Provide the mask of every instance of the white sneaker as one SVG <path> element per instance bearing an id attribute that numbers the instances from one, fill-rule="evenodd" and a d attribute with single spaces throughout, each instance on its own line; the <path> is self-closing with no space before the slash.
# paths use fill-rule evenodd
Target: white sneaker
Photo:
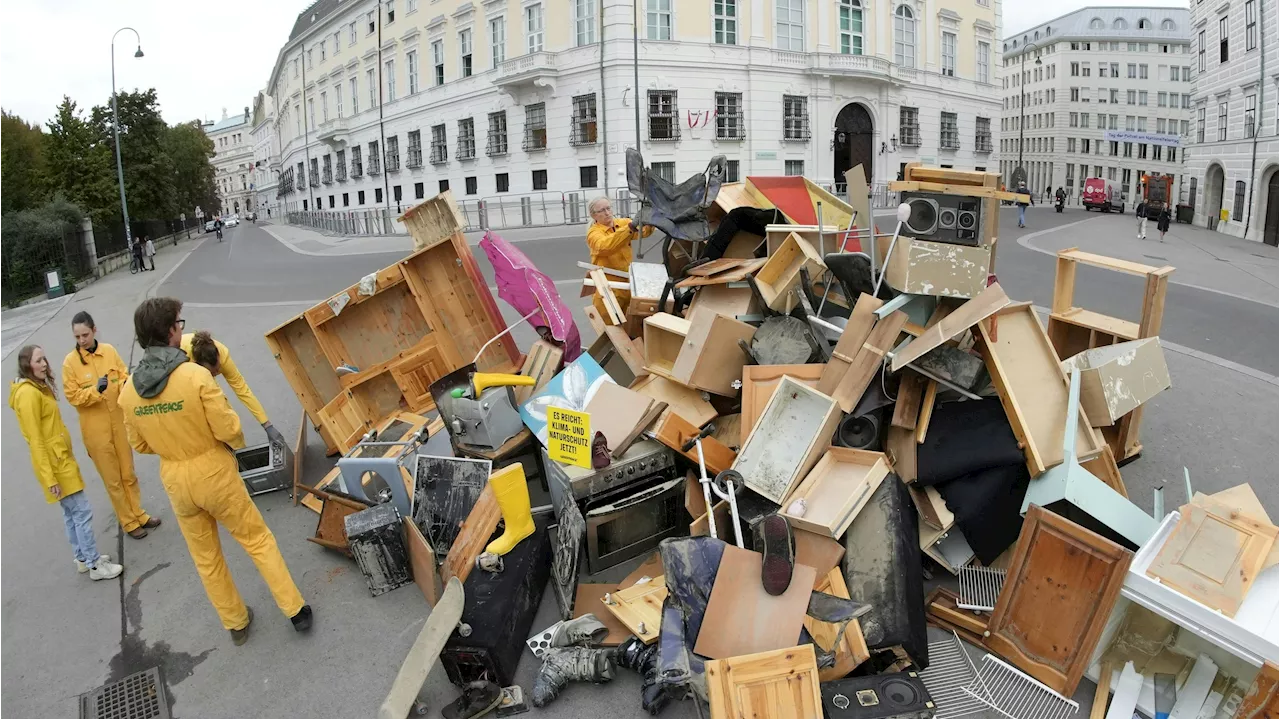
<path id="1" fill-rule="evenodd" d="M 75 562 L 77 572 L 82 574 L 89 571 L 91 567 L 77 559 Z M 109 562 L 111 558 L 106 554 L 99 555 L 99 561 L 105 562 Z"/>
<path id="2" fill-rule="evenodd" d="M 122 565 L 112 563 L 105 560 L 100 560 L 95 567 L 91 568 L 89 572 L 90 579 L 95 580 L 112 579 L 118 577 L 124 569 Z"/>

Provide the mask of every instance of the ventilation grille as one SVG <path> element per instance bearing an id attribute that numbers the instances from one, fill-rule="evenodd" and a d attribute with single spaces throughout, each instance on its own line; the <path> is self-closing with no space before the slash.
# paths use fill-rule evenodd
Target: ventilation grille
<path id="1" fill-rule="evenodd" d="M 133 674 L 117 682 L 109 684 L 80 696 L 80 719 L 170 719 L 167 697 L 158 667 Z"/>
<path id="2" fill-rule="evenodd" d="M 1006 570 L 983 567 L 966 566 L 959 569 L 959 599 L 956 604 L 960 608 L 979 611 L 994 611 L 1007 574 Z"/>
<path id="3" fill-rule="evenodd" d="M 936 706 L 935 719 L 958 719 L 987 711 L 988 705 L 967 690 L 979 681 L 976 669 L 954 631 L 952 637 L 941 641 L 929 643 L 928 649 L 930 660 L 928 669 L 919 674 Z"/>
<path id="4" fill-rule="evenodd" d="M 976 681 L 964 691 L 979 699 L 1008 719 L 1069 719 L 1078 709 L 1078 704 L 1066 698 L 993 655 L 987 654 L 983 657 Z"/>

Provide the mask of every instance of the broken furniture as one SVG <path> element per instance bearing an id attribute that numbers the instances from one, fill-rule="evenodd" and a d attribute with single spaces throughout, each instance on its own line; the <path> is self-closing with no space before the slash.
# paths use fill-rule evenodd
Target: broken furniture
<path id="1" fill-rule="evenodd" d="M 367 582 L 372 596 L 376 597 L 412 582 L 412 571 L 403 530 L 402 516 L 394 504 L 379 504 L 344 517 L 344 526 L 351 553 Z"/>
<path id="2" fill-rule="evenodd" d="M 475 506 L 494 468 L 490 461 L 467 458 L 445 457 L 418 454 L 413 464 L 414 473 L 413 512 L 410 516 L 421 533 L 433 548 L 440 562 L 446 558 L 467 518 Z"/>
<path id="3" fill-rule="evenodd" d="M 645 360 L 642 342 L 638 346 L 636 340 L 632 340 L 620 326 L 606 326 L 604 331 L 590 346 L 587 351 L 608 374 L 620 385 L 629 387 L 638 379 L 648 375 L 644 368 Z M 528 401 L 526 395 L 521 402 Z M 540 386 L 534 392 L 541 391 Z"/>
<path id="4" fill-rule="evenodd" d="M 791 491 L 818 461 L 824 451 L 830 446 L 831 438 L 840 417 L 839 408 L 833 399 L 804 384 L 784 375 L 779 381 L 771 398 L 734 461 L 733 469 L 741 474 L 747 486 L 769 500 L 781 504 Z"/>
<path id="5" fill-rule="evenodd" d="M 814 247 L 801 237 L 793 233 L 770 255 L 767 261 L 754 276 L 754 282 L 765 305 L 778 312 L 789 313 L 797 304 L 792 290 L 800 286 L 801 269 L 806 269 L 811 280 L 817 280 L 826 270 L 822 257 Z"/>
<path id="6" fill-rule="evenodd" d="M 251 496 L 293 487 L 295 459 L 287 446 L 268 442 L 243 448 L 235 451 L 238 472 Z"/>
<path id="7" fill-rule="evenodd" d="M 769 717 L 773 719 L 804 719 L 823 716 L 823 705 L 815 651 L 811 644 L 706 662 L 706 680 L 711 719 L 733 719 L 739 717 Z"/>
<path id="8" fill-rule="evenodd" d="M 795 565 L 789 586 L 782 595 L 772 596 L 765 591 L 762 580 L 763 554 L 734 546 L 726 546 L 723 552 L 694 649 L 695 653 L 711 659 L 722 659 L 796 646 L 816 579 L 815 569 L 803 565 Z"/>
<path id="9" fill-rule="evenodd" d="M 424 715 L 430 708 L 417 699 L 431 669 L 439 659 L 447 639 L 457 626 L 464 610 L 464 590 L 462 584 L 455 579 L 446 584 L 441 600 L 437 602 L 397 673 L 391 688 L 379 709 L 378 719 L 404 719 L 412 709 L 416 715 Z"/>
<path id="10" fill-rule="evenodd" d="M 1149 338 L 1094 348 L 1062 360 L 1062 366 L 1068 373 L 1074 368 L 1081 372 L 1081 405 L 1094 428 L 1111 426 L 1171 385 L 1159 338 Z"/>
<path id="11" fill-rule="evenodd" d="M 415 482 L 416 469 L 412 474 L 406 464 L 415 465 L 414 459 L 418 449 L 428 438 L 425 428 L 410 437 L 384 441 L 372 434 L 361 440 L 338 461 L 341 489 L 359 500 L 371 503 L 389 500 L 395 504 L 403 516 L 413 516 L 413 500 L 411 495 Z M 371 475 L 380 479 L 386 488 L 379 491 L 380 498 L 370 498 L 364 485 Z M 374 456 L 379 449 L 387 450 L 386 456 Z"/>
<path id="12" fill-rule="evenodd" d="M 803 480 L 784 500 L 782 514 L 795 527 L 827 536 L 834 539 L 844 535 L 849 526 L 890 470 L 885 454 L 840 447 L 830 447 Z M 797 507 L 797 502 L 803 502 L 803 507 Z"/>
<path id="13" fill-rule="evenodd" d="M 817 649 L 834 655 L 833 665 L 819 669 L 819 676 L 822 681 L 829 681 L 846 676 L 870 657 L 859 621 L 856 617 L 845 625 L 842 632 L 839 624 L 821 621 L 808 615 L 804 619 L 804 627 L 812 639 Z M 843 573 L 838 564 L 824 573 L 820 567 L 813 590 L 844 599 L 850 598 Z M 802 554 L 797 540 L 796 563 L 807 566 L 814 566 L 801 560 Z M 797 536 L 808 534 L 797 530 Z"/>
<path id="14" fill-rule="evenodd" d="M 345 529 L 345 517 L 371 507 L 369 503 L 357 501 L 335 490 L 325 491 L 301 485 L 299 490 L 319 498 L 321 505 L 315 535 L 307 538 L 308 541 L 339 552 L 347 556 L 352 557 Z"/>
<path id="15" fill-rule="evenodd" d="M 1053 302 L 1048 320 L 1048 335 L 1060 358 L 1069 358 L 1087 350 L 1123 342 L 1157 337 L 1161 328 L 1169 279 L 1175 268 L 1171 266 L 1155 267 L 1071 249 L 1058 251 Z M 1140 319 L 1137 323 L 1074 306 L 1078 265 L 1091 266 L 1143 278 L 1145 283 Z M 1143 410 L 1139 406 L 1103 432 L 1105 440 L 1111 446 L 1117 462 L 1122 463 L 1138 455 L 1142 448 L 1139 434 Z"/>
<path id="16" fill-rule="evenodd" d="M 826 364 L 802 364 L 800 365 L 746 365 L 742 366 L 741 387 L 741 401 L 742 413 L 740 443 L 745 443 L 751 431 L 757 424 L 779 381 L 785 376 L 812 387 L 816 387 Z"/>
<path id="17" fill-rule="evenodd" d="M 646 644 L 651 644 L 658 639 L 662 619 L 663 603 L 668 594 L 664 577 L 658 576 L 606 594 L 600 599 L 604 612 L 611 614 L 619 621 L 635 636 Z"/>
<path id="18" fill-rule="evenodd" d="M 380 420 L 373 429 L 373 435 L 385 442 L 395 442 L 415 435 L 425 428 L 433 437 L 444 429 L 442 422 L 438 419 L 429 423 L 427 417 L 407 412 L 397 412 Z M 382 445 L 384 446 L 356 447 L 350 452 L 351 456 L 386 457 L 401 455 L 401 447 L 397 445 Z M 314 489 L 326 491 L 341 488 L 342 474 L 340 467 L 335 466 L 322 479 L 315 483 Z M 317 513 L 321 511 L 321 503 L 317 497 L 309 493 L 301 498 L 300 503 Z M 362 485 L 369 486 L 371 477 L 363 477 Z"/>

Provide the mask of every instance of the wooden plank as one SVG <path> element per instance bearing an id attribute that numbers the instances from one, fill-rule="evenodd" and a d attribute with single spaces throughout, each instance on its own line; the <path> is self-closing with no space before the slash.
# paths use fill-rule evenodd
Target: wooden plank
<path id="1" fill-rule="evenodd" d="M 930 182 L 910 181 L 892 181 L 888 183 L 890 192 L 930 192 L 970 197 L 978 197 L 1015 202 L 1019 201 L 1029 202 L 1028 195 L 1004 191 L 993 188 Z"/>
<path id="2" fill-rule="evenodd" d="M 1063 313 L 1054 313 L 1050 315 L 1052 321 L 1064 322 L 1083 327 L 1104 335 L 1110 335 L 1128 341 L 1140 338 L 1140 327 L 1137 323 L 1074 307 Z"/>
<path id="3" fill-rule="evenodd" d="M 1060 253 L 1056 260 L 1056 267 L 1054 291 L 1051 309 L 1051 313 L 1062 313 L 1068 311 L 1072 306 L 1075 287 L 1077 263 L 1072 259 L 1064 257 Z"/>
<path id="4" fill-rule="evenodd" d="M 923 335 L 907 344 L 902 350 L 896 353 L 893 359 L 892 368 L 895 372 L 967 329 L 999 311 L 1011 302 L 998 283 L 993 283 L 977 296 L 967 301 L 938 322 L 928 327 Z"/>
<path id="5" fill-rule="evenodd" d="M 894 471 L 904 483 L 914 483 L 917 478 L 917 445 L 914 431 L 890 426 L 887 430 L 885 444 L 886 454 L 889 458 Z"/>
<path id="6" fill-rule="evenodd" d="M 1223 505 L 1259 521 L 1273 524 L 1269 514 L 1249 484 L 1242 484 L 1207 496 Z M 1280 563 L 1280 539 L 1273 546 L 1261 569 L 1265 570 Z"/>
<path id="7" fill-rule="evenodd" d="M 922 444 L 925 440 L 927 431 L 936 402 L 936 397 L 938 385 L 936 381 L 931 379 L 927 381 L 918 415 L 916 427 L 916 440 L 918 444 Z"/>
<path id="8" fill-rule="evenodd" d="M 688 277 L 676 283 L 675 288 L 687 288 L 720 285 L 744 281 L 760 270 L 767 263 L 767 258 L 751 258 L 749 259 L 735 259 L 741 264 L 727 271 L 723 271 L 710 276 L 694 276 Z"/>
<path id="9" fill-rule="evenodd" d="M 807 645 L 707 662 L 705 669 L 711 719 L 740 719 L 750 717 L 767 717 L 771 719 L 814 719 L 823 715 L 819 673 L 813 645 Z"/>
<path id="10" fill-rule="evenodd" d="M 953 513 L 949 510 L 935 487 L 922 487 L 913 484 L 907 486 L 920 516 L 921 521 L 936 530 L 944 530 L 954 525 L 955 521 Z"/>
<path id="11" fill-rule="evenodd" d="M 1235 714 L 1235 719 L 1277 719 L 1280 715 L 1280 702 L 1277 688 L 1280 681 L 1276 664 L 1268 660 L 1252 682 Z"/>
<path id="12" fill-rule="evenodd" d="M 656 439 L 697 465 L 699 460 L 697 446 L 687 451 L 682 451 L 682 447 L 686 442 L 699 434 L 699 428 L 691 424 L 678 415 L 668 414 L 657 422 L 653 431 Z M 709 436 L 702 439 L 702 451 L 709 477 L 732 467 L 737 454 L 714 437 Z"/>
<path id="13" fill-rule="evenodd" d="M 994 173 L 960 170 L 932 167 L 918 166 L 911 169 L 909 181 L 931 182 L 962 186 L 989 187 L 988 181 L 998 176 Z"/>
<path id="14" fill-rule="evenodd" d="M 640 377 L 646 374 L 644 367 L 644 354 L 637 349 L 635 344 L 620 327 L 606 326 L 604 334 L 609 340 L 620 357 L 635 376 Z"/>
<path id="15" fill-rule="evenodd" d="M 678 415 L 690 424 L 700 427 L 715 418 L 717 413 L 710 403 L 702 398 L 701 393 L 666 378 L 655 375 L 647 375 L 638 379 L 630 388 L 666 404 L 667 408 L 659 418 L 672 414 Z"/>
<path id="16" fill-rule="evenodd" d="M 536 384 L 532 386 L 513 387 L 517 405 L 527 402 L 530 397 L 541 390 L 562 368 L 564 349 L 540 338 L 532 344 L 520 371 L 522 376 L 533 376 L 536 380 Z"/>
<path id="17" fill-rule="evenodd" d="M 502 515 L 491 482 L 485 486 L 475 505 L 462 526 L 442 566 L 441 579 L 446 584 L 451 577 L 458 577 L 459 581 L 465 582 L 480 555 L 496 530 Z"/>
<path id="18" fill-rule="evenodd" d="M 604 434 L 611 453 L 626 440 L 639 434 L 637 428 L 645 417 L 650 415 L 650 410 L 655 401 L 651 398 L 614 383 L 606 382 L 600 385 L 585 409 L 591 416 L 591 433 L 600 432 Z"/>
<path id="19" fill-rule="evenodd" d="M 859 622 L 856 618 L 847 623 L 844 635 L 837 646 L 836 639 L 839 633 L 839 625 L 832 623 L 820 622 L 806 615 L 804 625 L 818 646 L 829 652 L 835 651 L 835 665 L 819 670 L 819 678 L 823 681 L 830 681 L 845 677 L 859 665 L 871 657 Z M 848 600 L 850 596 L 843 573 L 838 567 L 817 578 L 813 590 Z"/>
<path id="20" fill-rule="evenodd" d="M 782 245 L 759 269 L 754 279 L 764 302 L 771 308 L 780 312 L 790 312 L 794 307 L 795 299 L 790 290 L 800 282 L 799 270 L 806 267 L 811 279 L 816 279 L 827 269 L 816 249 L 800 236 L 793 232 Z"/>
<path id="21" fill-rule="evenodd" d="M 623 437 L 617 446 L 610 448 L 611 456 L 615 459 L 620 459 L 631 446 L 638 440 L 640 436 L 652 426 L 665 411 L 667 407 L 666 403 L 652 400 L 647 411 L 629 434 Z"/>
<path id="22" fill-rule="evenodd" d="M 307 449 L 308 418 L 305 408 L 301 412 L 298 431 L 293 451 L 292 500 L 294 507 L 298 505 L 300 497 L 299 487 L 305 484 L 304 460 Z"/>
<path id="23" fill-rule="evenodd" d="M 843 535 L 856 516 L 889 472 L 887 457 L 881 453 L 833 446 L 829 448 L 805 478 L 784 501 L 780 513 L 795 527 L 837 539 Z M 803 513 L 791 513 L 791 503 L 804 499 L 807 505 Z"/>
<path id="24" fill-rule="evenodd" d="M 694 649 L 695 654 L 715 660 L 796 646 L 816 577 L 813 568 L 802 565 L 794 566 L 791 584 L 782 595 L 772 596 L 765 592 L 762 583 L 763 555 L 728 544 L 724 550 Z"/>
<path id="25" fill-rule="evenodd" d="M 723 257 L 703 264 L 688 270 L 686 274 L 691 276 L 704 277 L 708 277 L 719 273 L 728 271 L 739 267 L 748 260 L 737 258 L 725 258 Z"/>
<path id="26" fill-rule="evenodd" d="M 597 336 L 604 335 L 606 327 L 610 326 L 601 317 L 598 311 L 593 304 L 588 304 L 583 310 L 584 314 L 587 318 L 589 323 L 596 332 Z"/>
<path id="27" fill-rule="evenodd" d="M 915 430 L 918 422 L 926 379 L 922 376 L 914 372 L 906 372 L 901 376 L 891 421 L 891 425 L 907 429 Z"/>
<path id="28" fill-rule="evenodd" d="M 782 377 L 787 376 L 805 385 L 816 388 L 827 365 L 819 364 L 804 364 L 800 365 L 744 365 L 742 369 L 741 435 L 740 442 L 745 443 Z"/>
<path id="29" fill-rule="evenodd" d="M 836 400 L 843 412 L 851 412 L 866 390 L 882 363 L 885 355 L 895 345 L 908 316 L 900 311 L 896 311 L 876 322 L 874 327 L 831 396 Z"/>
<path id="30" fill-rule="evenodd" d="M 429 605 L 433 608 L 444 590 L 437 569 L 435 552 L 411 518 L 403 517 L 404 531 L 414 580 Z"/>
<path id="31" fill-rule="evenodd" d="M 1104 719 L 1107 703 L 1109 698 L 1111 682 L 1113 677 L 1114 667 L 1113 662 L 1103 661 L 1100 668 L 1099 678 L 1095 688 L 1094 699 L 1091 707 L 1089 719 Z"/>
<path id="32" fill-rule="evenodd" d="M 876 323 L 875 311 L 885 303 L 869 294 L 862 294 L 858 298 L 852 311 L 849 320 L 832 353 L 832 357 L 823 370 L 817 389 L 825 394 L 833 393 L 867 339 Z"/>
<path id="33" fill-rule="evenodd" d="M 1132 719 L 1143 683 L 1143 677 L 1135 669 L 1132 661 L 1126 663 L 1122 670 L 1109 708 L 1105 715 L 1106 719 Z"/>
<path id="34" fill-rule="evenodd" d="M 929 623 L 948 631 L 954 631 L 963 639 L 976 646 L 983 647 L 983 638 L 988 626 L 985 617 L 970 610 L 958 608 L 959 596 L 954 591 L 943 586 L 938 586 L 926 597 L 926 618 Z"/>
<path id="35" fill-rule="evenodd" d="M 466 220 L 449 190 L 445 191 L 408 209 L 396 219 L 405 224 L 414 240 L 415 250 L 425 249 L 450 239 L 453 235 L 462 231 L 466 225 Z"/>
<path id="36" fill-rule="evenodd" d="M 600 599 L 606 610 L 614 615 L 629 631 L 646 644 L 651 644 L 658 639 L 661 624 L 662 606 L 668 593 L 663 576 L 658 576 L 648 582 L 610 593 Z"/>
<path id="37" fill-rule="evenodd" d="M 1057 253 L 1058 257 L 1079 263 L 1133 275 L 1145 277 L 1152 274 L 1162 273 L 1166 274 L 1175 271 L 1172 266 L 1157 267 L 1083 251 L 1073 248 L 1061 250 Z"/>
<path id="38" fill-rule="evenodd" d="M 613 588 L 619 591 L 632 587 L 640 583 L 645 577 L 654 578 L 663 576 L 664 572 L 661 554 L 655 551 L 648 557 L 634 570 Z"/>
<path id="39" fill-rule="evenodd" d="M 1181 508 L 1181 519 L 1147 570 L 1147 574 L 1187 596 L 1230 617 L 1234 617 L 1277 539 L 1277 526 L 1260 521 L 1206 496 L 1202 495 Z"/>
<path id="40" fill-rule="evenodd" d="M 590 274 L 594 284 L 595 294 L 600 297 L 607 314 L 607 324 L 620 325 L 626 321 L 626 316 L 602 270 L 593 270 Z"/>
<path id="41" fill-rule="evenodd" d="M 987 647 L 1060 694 L 1072 696 L 1084 672 L 1116 602 L 1133 554 L 1107 539 L 1034 504 L 1028 509 L 1003 589 L 988 626 Z"/>

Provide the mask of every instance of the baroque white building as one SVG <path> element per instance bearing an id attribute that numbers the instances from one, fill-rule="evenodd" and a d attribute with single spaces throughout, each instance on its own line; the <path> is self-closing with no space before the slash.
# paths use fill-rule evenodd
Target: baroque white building
<path id="1" fill-rule="evenodd" d="M 202 127 L 214 143 L 214 158 L 215 180 L 222 214 L 238 214 L 252 211 L 253 195 L 250 185 L 250 177 L 252 173 L 253 153 L 250 119 L 250 109 L 246 107 L 242 115 L 228 117 L 224 107 L 221 120 L 217 122 L 207 121 Z"/>
<path id="2" fill-rule="evenodd" d="M 279 146 L 274 102 L 270 95 L 260 91 L 254 100 L 251 135 L 253 146 L 253 171 L 251 175 L 250 187 L 254 196 L 253 210 L 257 212 L 262 219 L 275 218 L 279 215 L 278 181 L 281 169 L 280 165 Z"/>
<path id="3" fill-rule="evenodd" d="M 1010 35 L 1003 40 L 1003 112 L 1001 120 L 1001 171 L 1009 179 L 1020 162 L 1026 170 L 1028 187 L 1042 201 L 1046 188 L 1065 188 L 1071 203 L 1079 203 L 1085 177 L 1103 177 L 1121 184 L 1126 210 L 1137 205 L 1142 174 L 1174 175 L 1173 198 L 1184 183 L 1183 156 L 1193 97 L 1193 57 L 1190 53 L 1190 16 L 1186 8 L 1087 7 Z"/>
<path id="4" fill-rule="evenodd" d="M 821 183 L 842 184 L 844 170 L 861 163 L 874 186 L 895 179 L 908 161 L 994 171 L 999 159 L 992 137 L 1000 107 L 995 50 L 1000 31 L 1000 0 L 637 0 L 640 38 L 634 45 L 632 0 L 319 0 L 300 14 L 272 72 L 267 91 L 275 100 L 282 166 L 280 197 L 287 210 L 386 208 L 398 212 L 448 186 L 463 203 L 536 193 L 588 196 L 625 190 L 624 152 L 638 140 L 646 162 L 675 181 L 702 171 L 715 154 L 728 157 L 730 180 L 755 175 L 803 174 Z"/>
<path id="5" fill-rule="evenodd" d="M 1187 156 L 1187 170 L 1190 180 L 1184 201 L 1195 208 L 1194 223 L 1234 236 L 1277 245 L 1277 183 L 1280 121 L 1277 111 L 1280 72 L 1277 60 L 1277 9 L 1275 0 L 1233 0 L 1229 2 L 1191 0 L 1192 44 L 1194 66 L 1192 135 Z"/>

